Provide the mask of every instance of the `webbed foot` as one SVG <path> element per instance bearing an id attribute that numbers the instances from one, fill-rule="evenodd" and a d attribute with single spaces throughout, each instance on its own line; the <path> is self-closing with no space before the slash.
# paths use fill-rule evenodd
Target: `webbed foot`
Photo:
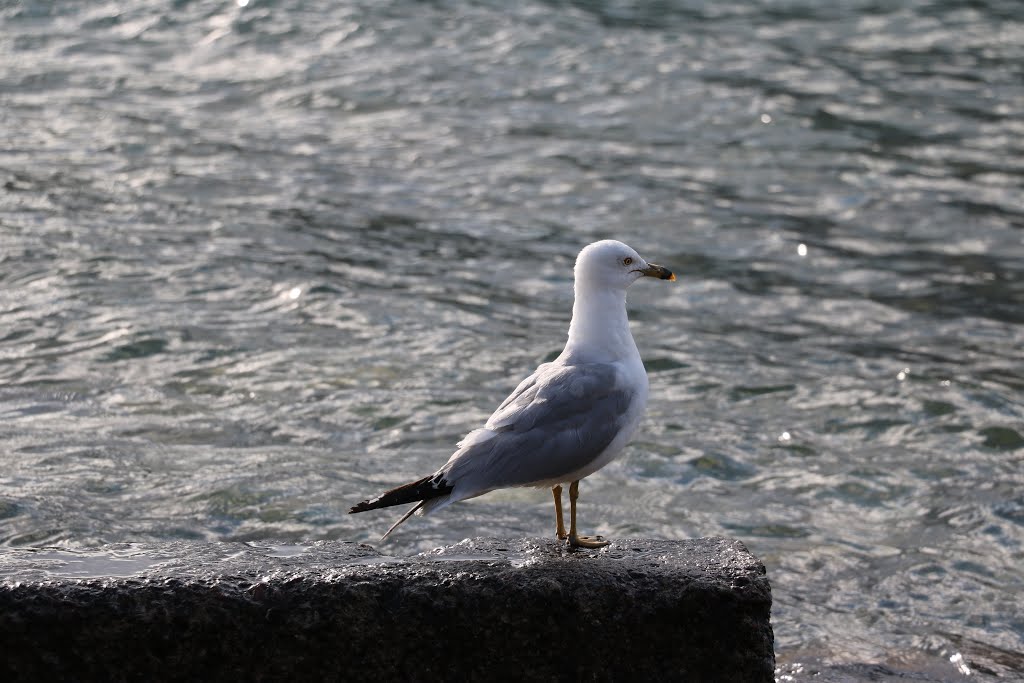
<path id="1" fill-rule="evenodd" d="M 568 542 L 570 547 L 594 549 L 604 547 L 609 545 L 611 541 L 604 540 L 602 536 L 580 536 L 572 534 L 568 536 Z"/>

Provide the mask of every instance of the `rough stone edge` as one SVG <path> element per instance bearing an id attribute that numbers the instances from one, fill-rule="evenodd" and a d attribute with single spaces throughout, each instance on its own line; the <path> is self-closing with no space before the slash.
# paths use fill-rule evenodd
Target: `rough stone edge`
<path id="1" fill-rule="evenodd" d="M 5 680 L 24 680 L 65 667 L 77 680 L 122 680 L 164 672 L 163 680 L 182 680 L 202 673 L 204 678 L 266 680 L 297 675 L 284 664 L 317 665 L 313 678 L 350 673 L 357 667 L 362 680 L 385 680 L 399 676 L 439 680 L 452 678 L 444 650 L 462 653 L 458 679 L 471 680 L 495 679 L 494 666 L 522 677 L 553 680 L 613 680 L 628 672 L 672 681 L 675 673 L 700 681 L 711 669 L 697 666 L 717 651 L 718 680 L 773 680 L 774 661 L 769 620 L 770 589 L 763 565 L 738 541 L 707 539 L 680 542 L 624 540 L 603 551 L 571 551 L 547 539 L 473 539 L 408 558 L 386 557 L 369 546 L 338 542 L 314 542 L 298 555 L 268 559 L 269 544 L 223 544 L 121 545 L 107 547 L 108 552 L 135 559 L 162 547 L 168 559 L 153 573 L 120 577 L 6 582 L 0 589 L 0 631 L 6 640 L 18 631 L 16 598 L 29 601 L 37 620 L 37 656 L 9 669 Z M 535 629 L 546 637 L 565 639 L 576 654 L 540 653 L 546 641 L 522 635 L 523 647 L 502 652 L 506 639 Z M 489 610 L 488 619 L 508 622 L 511 634 L 481 632 L 480 614 Z M 467 637 L 492 649 L 481 668 Z M 737 634 L 713 625 L 722 615 L 735 617 Z M 586 646 L 600 644 L 600 659 L 587 664 Z M 440 613 L 451 627 L 420 628 Z M 627 645 L 634 649 L 615 665 L 612 655 Z M 690 642 L 674 646 L 671 630 Z M 189 550 L 188 563 L 171 556 Z M 141 658 L 132 666 L 124 666 L 130 654 Z M 122 627 L 127 614 L 138 622 Z M 10 570 L 10 561 L 0 561 L 0 570 Z M 711 610 L 701 607 L 701 600 L 712 600 Z M 533 616 L 516 623 L 519 612 Z M 466 614 L 460 603 L 479 612 Z M 107 644 L 106 659 L 97 644 Z"/>

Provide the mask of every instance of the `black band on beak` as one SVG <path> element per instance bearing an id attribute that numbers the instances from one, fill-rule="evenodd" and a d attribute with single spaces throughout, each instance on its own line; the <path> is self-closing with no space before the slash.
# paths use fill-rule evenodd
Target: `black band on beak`
<path id="1" fill-rule="evenodd" d="M 675 275 L 669 270 L 662 266 L 654 264 L 648 264 L 648 267 L 639 271 L 645 276 L 653 277 L 664 280 L 675 281 L 676 279 Z"/>

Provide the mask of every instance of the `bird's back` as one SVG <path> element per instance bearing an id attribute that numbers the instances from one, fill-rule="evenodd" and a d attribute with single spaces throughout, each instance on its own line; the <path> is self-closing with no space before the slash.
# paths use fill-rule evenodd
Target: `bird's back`
<path id="1" fill-rule="evenodd" d="M 541 366 L 502 403 L 483 428 L 470 433 L 442 470 L 444 480 L 453 486 L 452 501 L 473 497 L 498 488 L 525 486 L 549 486 L 568 481 L 577 473 L 595 471 L 616 455 L 635 429 L 646 401 L 646 374 L 640 383 L 620 363 L 590 363 L 568 364 L 557 361 Z M 618 446 L 606 459 L 609 446 Z"/>

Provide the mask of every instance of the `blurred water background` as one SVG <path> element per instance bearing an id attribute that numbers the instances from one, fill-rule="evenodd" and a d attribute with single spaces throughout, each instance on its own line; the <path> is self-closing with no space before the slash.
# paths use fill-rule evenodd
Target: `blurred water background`
<path id="1" fill-rule="evenodd" d="M 952 679 L 1024 678 L 1024 8 L 1018 0 L 762 0 L 614 2 L 336 2 L 332 0 L 155 0 L 75 2 L 5 1 L 0 12 L 0 539 L 5 546 L 86 546 L 132 540 L 376 540 L 399 512 L 346 515 L 354 501 L 434 470 L 528 372 L 562 349 L 570 313 L 572 259 L 590 240 L 617 237 L 680 274 L 679 283 L 639 282 L 629 294 L 634 333 L 652 378 L 648 418 L 626 456 L 582 484 L 583 529 L 613 537 L 726 535 L 743 539 L 769 566 L 781 679 L 808 672 L 808 663 L 876 662 Z M 553 529 L 548 493 L 527 490 L 496 493 L 405 525 L 384 550 L 403 555 L 478 535 L 549 535 Z"/>

